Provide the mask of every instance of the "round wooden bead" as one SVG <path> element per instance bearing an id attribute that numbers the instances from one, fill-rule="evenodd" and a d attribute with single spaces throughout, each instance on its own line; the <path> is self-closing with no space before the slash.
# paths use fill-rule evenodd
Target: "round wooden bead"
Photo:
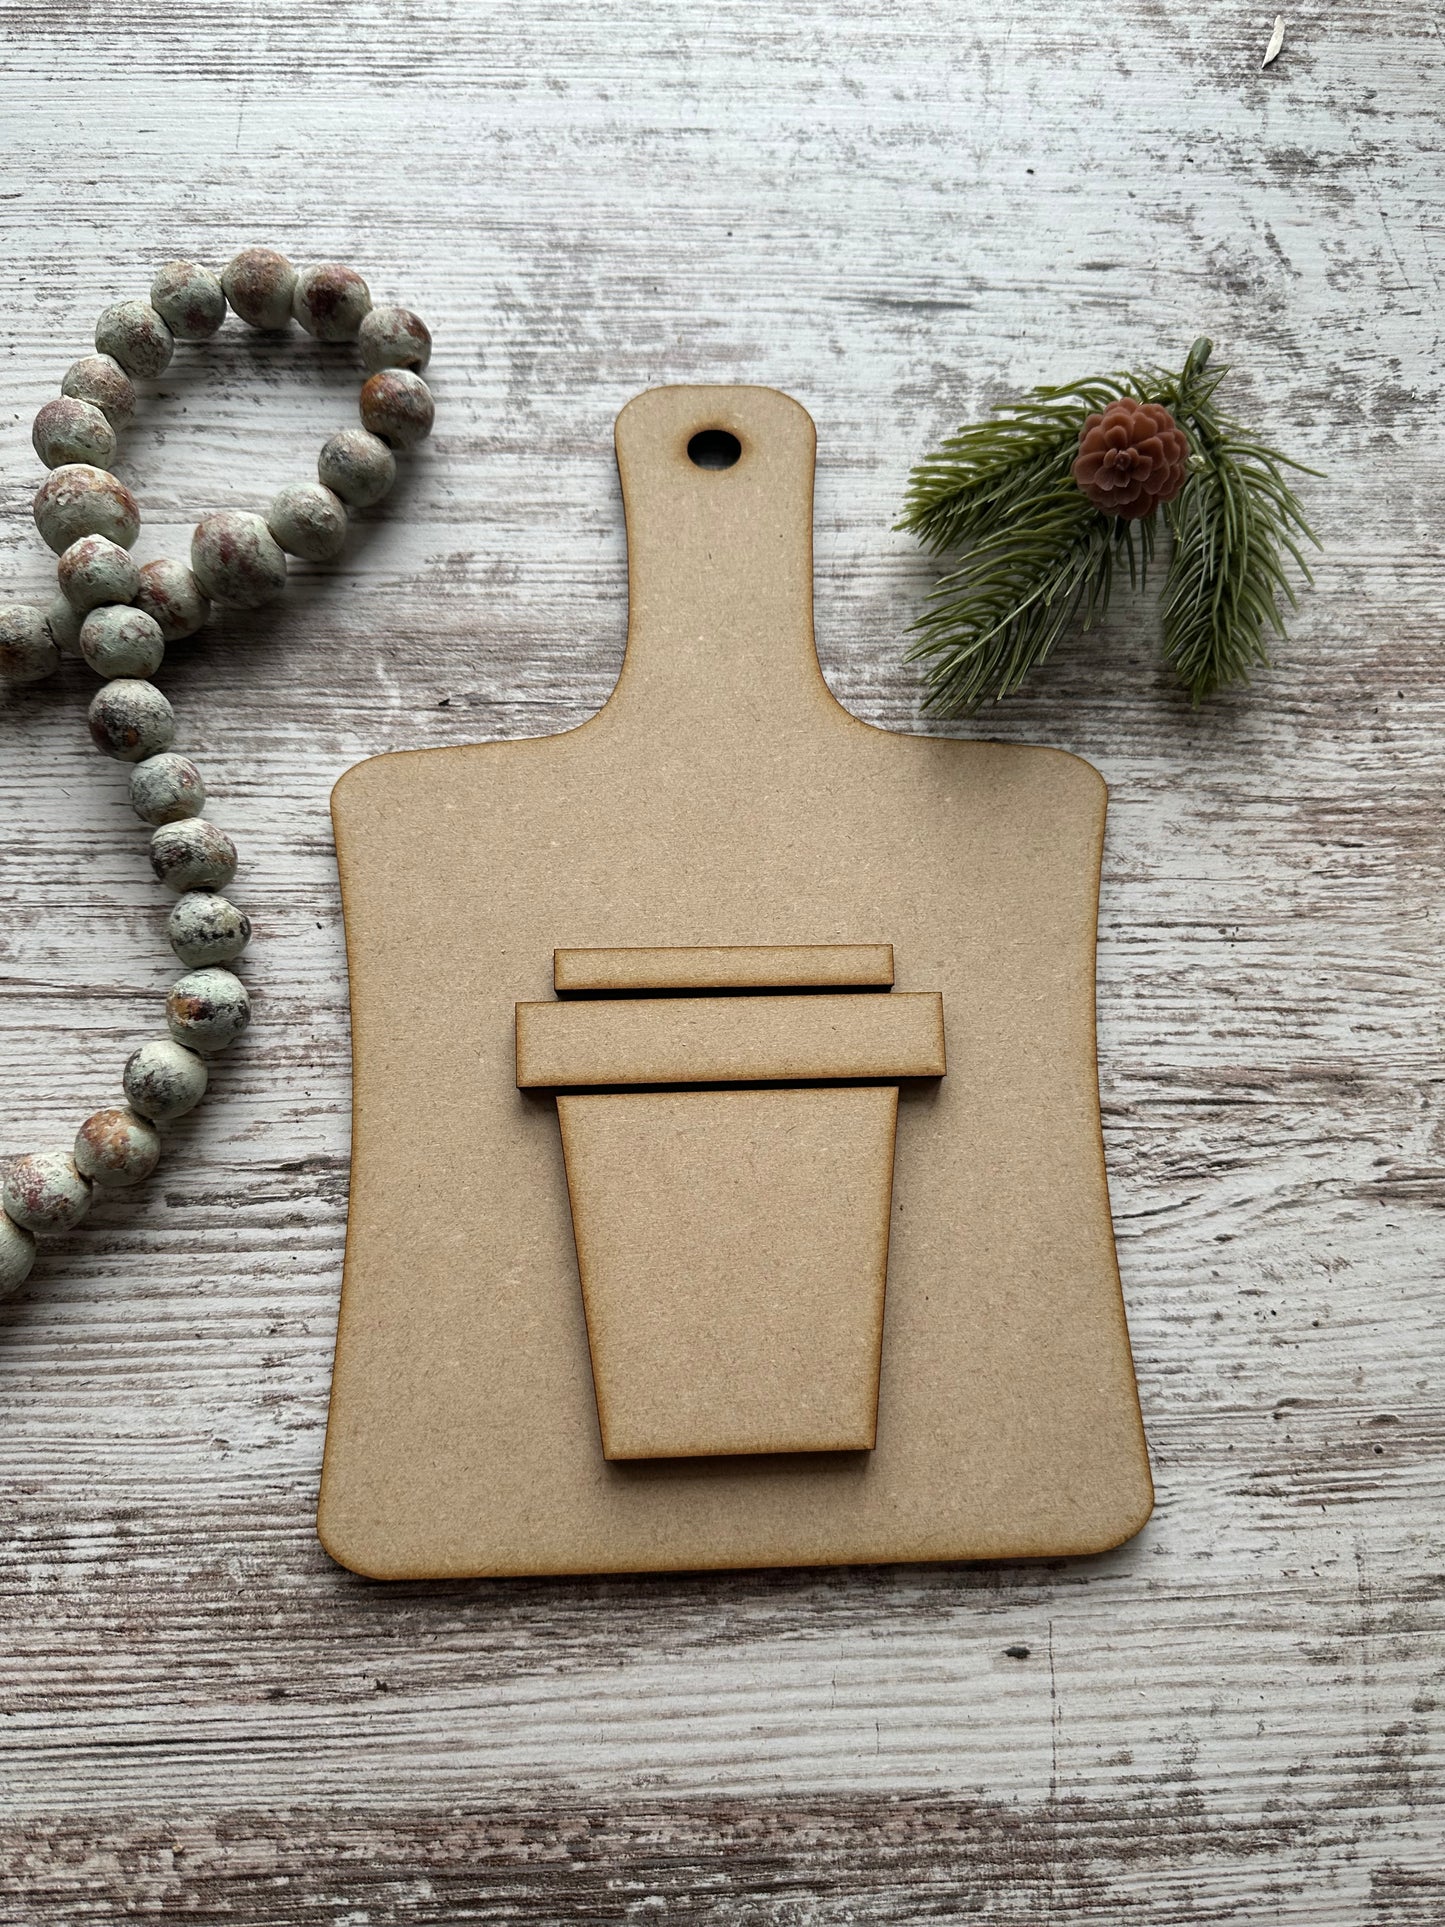
<path id="1" fill-rule="evenodd" d="M 432 339 L 426 324 L 413 312 L 394 304 L 372 308 L 360 325 L 358 341 L 363 363 L 369 373 L 376 373 L 388 368 L 399 367 L 419 373 L 426 367 L 431 355 Z"/>
<path id="2" fill-rule="evenodd" d="M 237 254 L 222 272 L 221 283 L 226 298 L 234 312 L 249 326 L 263 330 L 285 329 L 291 321 L 291 303 L 296 281 L 296 271 L 286 257 L 274 249 L 254 247 Z"/>
<path id="3" fill-rule="evenodd" d="M 396 465 L 393 453 L 383 440 L 363 429 L 345 429 L 335 434 L 323 445 L 318 461 L 318 474 L 321 483 L 353 508 L 373 506 L 389 492 L 396 478 Z"/>
<path id="4" fill-rule="evenodd" d="M 286 559 L 260 515 L 237 511 L 223 511 L 206 516 L 195 528 L 191 545 L 191 567 L 202 592 L 212 600 L 237 608 L 257 608 L 275 599 L 286 588 Z"/>
<path id="5" fill-rule="evenodd" d="M 191 760 L 175 752 L 164 752 L 134 765 L 129 782 L 129 795 L 134 812 L 145 822 L 158 826 L 198 816 L 206 800 L 205 786 L 200 772 Z"/>
<path id="6" fill-rule="evenodd" d="M 430 391 L 419 376 L 404 368 L 388 368 L 370 376 L 361 389 L 360 412 L 364 427 L 393 447 L 409 448 L 430 435 L 434 419 L 434 405 Z"/>
<path id="7" fill-rule="evenodd" d="M 346 505 L 333 491 L 318 482 L 293 484 L 282 490 L 274 497 L 267 512 L 267 526 L 278 545 L 289 553 L 314 562 L 330 561 L 342 551 L 347 533 Z"/>
<path id="8" fill-rule="evenodd" d="M 221 327 L 227 311 L 227 302 L 220 280 L 207 268 L 191 262 L 177 260 L 166 263 L 155 276 L 150 291 L 151 304 L 177 340 L 190 343 L 208 339 Z"/>
<path id="9" fill-rule="evenodd" d="M 182 962 L 192 968 L 230 962 L 241 955 L 251 939 L 250 919 L 223 896 L 198 889 L 182 894 L 173 909 L 168 924 L 168 936 L 172 949 Z"/>
<path id="10" fill-rule="evenodd" d="M 103 1186 L 126 1189 L 149 1177 L 159 1160 L 162 1142 L 153 1124 L 130 1110 L 116 1108 L 97 1111 L 83 1122 L 75 1140 L 74 1161 L 82 1176 Z"/>
<path id="11" fill-rule="evenodd" d="M 52 472 L 34 497 L 33 514 L 37 529 L 46 543 L 57 556 L 85 534 L 99 534 L 127 549 L 133 544 L 140 527 L 139 507 L 129 489 L 108 471 L 88 464 L 66 464 Z"/>
<path id="12" fill-rule="evenodd" d="M 79 358 L 71 364 L 62 380 L 61 391 L 63 396 L 92 403 L 101 410 L 117 435 L 123 432 L 134 415 L 136 399 L 134 386 L 126 372 L 113 357 L 101 353 Z"/>
<path id="13" fill-rule="evenodd" d="M 32 1269 L 36 1253 L 36 1244 L 33 1234 L 17 1224 L 6 1214 L 0 1212 L 0 1298 L 8 1296 L 23 1284 Z"/>
<path id="14" fill-rule="evenodd" d="M 170 363 L 174 349 L 174 337 L 161 316 L 148 301 L 129 300 L 114 304 L 104 311 L 97 322 L 94 336 L 97 352 L 111 356 L 132 379 L 148 379 L 160 375 Z"/>
<path id="15" fill-rule="evenodd" d="M 60 590 L 72 609 L 81 616 L 104 604 L 129 604 L 140 586 L 140 570 L 127 550 L 103 536 L 89 535 L 77 539 L 61 555 L 56 569 Z"/>
<path id="16" fill-rule="evenodd" d="M 89 464 L 108 469 L 117 451 L 117 437 L 105 415 L 94 403 L 63 395 L 47 403 L 37 412 L 32 429 L 32 443 L 42 463 L 49 469 L 68 464 Z"/>
<path id="17" fill-rule="evenodd" d="M 150 861 L 157 880 L 180 892 L 196 888 L 220 889 L 231 881 L 238 861 L 234 841 L 220 828 L 206 819 L 196 817 L 169 821 L 156 829 L 151 840 Z"/>
<path id="18" fill-rule="evenodd" d="M 134 1052 L 125 1065 L 122 1086 L 131 1109 L 154 1122 L 167 1122 L 192 1110 L 206 1092 L 209 1072 L 203 1060 L 193 1051 L 167 1038 L 149 1041 Z"/>
<path id="19" fill-rule="evenodd" d="M 64 595 L 58 593 L 47 606 L 44 613 L 45 625 L 52 640 L 62 654 L 79 655 L 79 630 L 83 617 L 73 609 Z"/>
<path id="20" fill-rule="evenodd" d="M 79 645 L 81 656 L 95 673 L 105 678 L 126 677 L 151 677 L 164 658 L 164 641 L 158 625 L 141 610 L 121 605 L 110 605 L 94 609 L 86 615 L 80 630 Z"/>
<path id="21" fill-rule="evenodd" d="M 245 1029 L 250 1019 L 250 1004 L 245 988 L 233 973 L 217 966 L 188 973 L 177 980 L 167 998 L 167 1021 L 174 1041 L 200 1052 L 213 1053 L 225 1048 Z"/>
<path id="22" fill-rule="evenodd" d="M 292 298 L 292 316 L 311 335 L 324 342 L 344 342 L 356 339 L 360 325 L 371 308 L 371 297 L 366 282 L 357 272 L 340 264 L 330 263 L 304 269 L 297 275 Z"/>
<path id="23" fill-rule="evenodd" d="M 193 573 L 184 563 L 162 557 L 147 564 L 140 571 L 140 583 L 133 599 L 135 605 L 155 620 L 167 644 L 194 635 L 205 622 L 211 607 Z"/>
<path id="24" fill-rule="evenodd" d="M 80 1173 L 68 1152 L 43 1152 L 14 1158 L 6 1175 L 0 1197 L 5 1213 L 19 1226 L 34 1233 L 64 1232 L 76 1226 L 86 1214 L 91 1200 L 91 1183 Z"/>
<path id="25" fill-rule="evenodd" d="M 41 611 L 26 604 L 0 604 L 0 676 L 16 682 L 38 681 L 52 674 L 59 668 L 60 655 Z"/>
<path id="26" fill-rule="evenodd" d="M 146 680 L 118 679 L 106 683 L 93 698 L 88 711 L 88 723 L 92 739 L 98 749 L 117 760 L 136 763 L 167 749 L 174 738 L 175 722 L 173 709 L 162 693 Z"/>

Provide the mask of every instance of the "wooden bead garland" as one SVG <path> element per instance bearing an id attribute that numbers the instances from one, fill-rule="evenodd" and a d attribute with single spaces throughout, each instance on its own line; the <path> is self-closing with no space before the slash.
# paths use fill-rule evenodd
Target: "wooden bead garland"
<path id="1" fill-rule="evenodd" d="M 172 949 L 186 969 L 166 998 L 167 1035 L 133 1052 L 122 1077 L 127 1109 L 99 1109 L 82 1124 L 72 1151 L 35 1152 L 12 1160 L 0 1192 L 0 1298 L 23 1284 L 36 1256 L 35 1234 L 68 1231 L 86 1215 L 95 1187 L 129 1187 L 150 1174 L 161 1152 L 156 1127 L 193 1109 L 208 1085 L 206 1057 L 229 1045 L 250 1022 L 250 997 L 231 968 L 251 939 L 250 920 L 223 896 L 238 861 L 231 837 L 202 816 L 206 787 L 196 764 L 174 751 L 175 713 L 151 680 L 169 644 L 196 633 L 214 603 L 239 608 L 261 607 L 285 590 L 288 555 L 323 562 L 340 554 L 350 510 L 379 503 L 396 479 L 394 448 L 409 449 L 430 434 L 434 404 L 421 374 L 430 357 L 431 335 L 419 317 L 397 306 L 373 307 L 366 283 L 355 271 L 333 262 L 298 271 L 275 249 L 248 248 L 218 276 L 193 262 L 171 261 L 155 276 L 148 301 L 124 300 L 104 310 L 95 330 L 95 351 L 70 364 L 58 397 L 38 410 L 31 440 L 49 474 L 33 501 L 36 528 L 57 557 L 60 593 L 44 611 L 21 604 L 0 605 L 0 676 L 27 683 L 55 673 L 63 653 L 78 653 L 105 680 L 87 712 L 92 741 L 104 754 L 129 765 L 131 806 L 151 830 L 151 864 L 158 879 L 180 893 L 167 927 Z M 170 364 L 176 343 L 202 343 L 219 329 L 229 308 L 253 329 L 284 330 L 293 319 L 322 342 L 358 342 L 367 375 L 359 401 L 363 427 L 337 431 L 320 451 L 317 481 L 292 484 L 276 494 L 265 515 L 226 510 L 202 517 L 192 539 L 190 565 L 164 558 L 137 568 L 129 553 L 141 525 L 137 500 L 109 468 L 136 404 L 135 380 L 154 379 Z"/>

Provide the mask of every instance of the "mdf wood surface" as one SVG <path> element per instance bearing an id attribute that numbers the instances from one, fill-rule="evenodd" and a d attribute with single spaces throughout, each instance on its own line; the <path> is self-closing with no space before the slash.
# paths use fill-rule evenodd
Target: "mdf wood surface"
<path id="1" fill-rule="evenodd" d="M 942 999 L 937 992 L 900 992 L 879 1000 L 849 993 L 836 996 L 679 997 L 520 1004 L 516 1007 L 516 1083 L 522 1089 L 708 1082 L 769 1082 L 816 1079 L 937 1078 L 947 1072 Z"/>
<path id="2" fill-rule="evenodd" d="M 558 1097 L 557 1106 L 601 1447 L 609 1461 L 766 1453 L 872 1453 L 876 1442 L 899 1093 L 896 1086 L 588 1093 Z M 843 1492 L 845 1515 L 830 1520 L 835 1564 L 858 1556 L 839 1536 L 857 1528 L 847 1520 L 848 1499 L 877 1478 L 876 1462 L 794 1459 L 770 1466 L 774 1483 L 792 1487 L 784 1537 L 812 1534 Z M 651 1485 L 653 1505 L 710 1515 L 706 1551 L 720 1563 L 719 1484 L 711 1464 L 697 1481 L 678 1480 L 675 1467 L 636 1467 L 630 1486 Z M 608 1526 L 607 1484 L 584 1508 L 588 1535 L 596 1544 Z M 888 1415 L 894 1445 L 908 1424 L 907 1392 L 898 1388 Z M 744 1503 L 742 1535 L 759 1528 L 768 1494 L 751 1521 Z M 925 1457 L 922 1476 L 947 1477 Z"/>
<path id="3" fill-rule="evenodd" d="M 622 674 L 602 713 L 563 735 L 369 758 L 339 780 L 332 801 L 350 977 L 354 1100 L 347 1246 L 317 1528 L 333 1558 L 374 1578 L 411 1579 L 1098 1553 L 1140 1530 L 1153 1502 L 1109 1217 L 1096 1089 L 1093 964 L 1105 797 L 1097 771 L 1065 753 L 873 729 L 839 706 L 820 675 L 811 620 L 813 423 L 796 400 L 758 386 L 677 384 L 646 391 L 622 409 L 615 429 L 629 544 L 629 628 Z M 627 1107 L 573 1109 L 564 1175 L 554 1107 L 526 1093 L 565 1088 L 905 1079 L 890 1210 L 891 1118 L 864 1228 L 824 1227 L 817 1161 L 715 1128 L 723 1194 L 767 1186 L 732 1268 L 697 1261 L 698 1224 L 661 1176 L 661 1148 L 614 1152 L 613 1203 L 578 1181 L 574 1147 Z M 660 1389 L 699 1372 L 696 1348 L 664 1310 L 690 1272 L 705 1300 L 728 1293 L 760 1329 L 806 1299 L 821 1372 L 820 1394 L 768 1421 L 740 1365 L 734 1423 L 623 1420 L 615 1371 L 598 1371 L 599 1307 L 618 1292 L 617 1245 L 643 1292 L 655 1272 L 658 1313 L 632 1319 Z M 663 944 L 829 941 L 886 928 L 915 990 L 537 1002 L 561 935 L 604 949 L 641 934 Z M 872 1389 L 839 1431 L 829 1416 L 829 1326 L 845 1332 L 861 1295 Z M 850 1277 L 839 1244 L 887 1252 L 888 1310 L 879 1375 L 877 1262 Z M 687 451 L 718 427 L 738 438 L 742 457 L 722 473 L 696 466 Z M 845 1215 L 858 1188 L 857 1153 L 839 1147 L 834 1208 Z M 819 1451 L 873 1443 L 873 1398 L 885 1414 L 875 1452 L 843 1462 Z M 791 1219 L 797 1266 L 768 1247 Z M 690 1462 L 619 1470 L 607 1460 L 677 1457 Z M 427 991 L 453 985 L 445 1029 Z M 713 1436 L 740 1458 L 699 1462 Z M 442 900 L 417 878 L 446 873 Z"/>
<path id="4" fill-rule="evenodd" d="M 796 989 L 892 987 L 895 973 L 892 944 L 861 945 L 676 947 L 669 949 L 559 949 L 554 952 L 553 986 L 557 994 L 624 994 L 644 992 L 754 991 L 785 986 Z"/>
<path id="5" fill-rule="evenodd" d="M 1431 1927 L 1441 1914 L 1441 992 L 1442 608 L 1437 17 L 1383 0 L 1288 7 L 1285 53 L 1259 75 L 1272 8 L 856 5 L 493 9 L 139 6 L 0 8 L 5 326 L 0 364 L 0 565 L 8 593 L 45 593 L 28 425 L 104 306 L 179 251 L 219 262 L 248 239 L 349 260 L 435 324 L 438 434 L 333 574 L 299 568 L 285 604 L 176 651 L 165 682 L 245 862 L 234 893 L 256 917 L 255 1023 L 150 1184 L 51 1249 L 0 1325 L 5 1548 L 0 1570 L 0 1917 L 29 1923 L 400 1921 L 943 1922 Z M 658 380 L 767 381 L 798 395 L 820 424 L 816 616 L 825 675 L 848 708 L 888 727 L 921 728 L 918 683 L 900 648 L 931 572 L 890 526 L 910 458 L 988 400 L 1070 371 L 1180 354 L 1200 327 L 1214 334 L 1247 418 L 1331 474 L 1306 494 L 1328 549 L 1275 672 L 1194 715 L 1154 666 L 1150 623 L 1129 604 L 1017 698 L 958 731 L 1077 750 L 1110 781 L 1099 962 L 1100 1058 L 1114 1216 L 1160 1505 L 1137 1543 L 1086 1563 L 382 1588 L 337 1572 L 312 1533 L 346 1204 L 347 1004 L 326 797 L 340 771 L 370 753 L 567 728 L 601 706 L 622 659 L 625 566 L 610 425 L 627 396 Z M 159 1018 L 166 916 L 117 772 L 84 742 L 84 670 L 0 709 L 3 1151 L 66 1139 Z M 194 380 L 181 363 L 126 444 L 147 518 L 138 553 L 178 553 L 200 508 L 259 506 L 354 406 L 351 366 L 225 335 Z"/>

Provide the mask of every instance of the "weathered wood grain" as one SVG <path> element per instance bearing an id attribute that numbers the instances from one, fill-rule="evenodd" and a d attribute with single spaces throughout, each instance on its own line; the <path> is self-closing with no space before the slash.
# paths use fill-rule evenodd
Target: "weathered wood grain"
<path id="1" fill-rule="evenodd" d="M 1293 7 L 1281 59 L 1258 73 L 1273 9 L 956 4 L 556 5 L 54 5 L 1 0 L 0 585 L 44 594 L 27 426 L 101 309 L 178 251 L 219 262 L 251 239 L 348 260 L 435 325 L 438 434 L 335 572 L 302 570 L 281 611 L 227 619 L 168 663 L 164 681 L 246 862 L 235 892 L 256 917 L 256 1024 L 150 1185 L 55 1246 L 0 1323 L 0 1920 L 493 1921 L 1260 1923 L 1421 1927 L 1445 1914 L 1441 1064 L 1442 459 L 1437 27 L 1421 12 L 1372 0 Z M 621 658 L 626 582 L 609 424 L 636 388 L 673 379 L 773 381 L 805 401 L 819 422 L 818 623 L 826 673 L 851 708 L 890 727 L 919 728 L 918 684 L 901 651 L 929 572 L 891 525 L 909 460 L 955 420 L 1032 379 L 1181 352 L 1201 329 L 1242 366 L 1232 391 L 1247 415 L 1330 474 L 1307 493 L 1328 550 L 1275 672 L 1195 715 L 1155 670 L 1147 613 L 1129 610 L 973 728 L 1088 755 L 1113 786 L 1100 950 L 1101 1060 L 1116 1224 L 1161 1507 L 1138 1543 L 1075 1565 L 384 1589 L 332 1569 L 311 1534 L 347 1190 L 346 982 L 324 800 L 339 771 L 370 752 L 567 727 L 602 702 Z M 68 1137 L 160 1013 L 165 917 L 118 774 L 84 745 L 85 671 L 0 698 L 0 1155 Z M 201 509 L 260 505 L 353 407 L 347 360 L 227 333 L 159 382 L 125 454 L 147 516 L 138 554 L 178 553 Z"/>

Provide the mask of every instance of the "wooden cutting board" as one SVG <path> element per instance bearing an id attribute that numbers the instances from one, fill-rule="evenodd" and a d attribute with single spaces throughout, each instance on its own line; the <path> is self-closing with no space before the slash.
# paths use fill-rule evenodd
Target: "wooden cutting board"
<path id="1" fill-rule="evenodd" d="M 1090 765 L 1059 751 L 886 733 L 849 716 L 823 684 L 812 638 L 813 423 L 797 402 L 766 388 L 678 387 L 645 392 L 621 411 L 616 432 L 629 542 L 630 625 L 623 674 L 601 713 L 560 737 L 388 754 L 349 770 L 332 796 L 351 976 L 354 1072 L 353 1190 L 318 1531 L 331 1556 L 359 1573 L 399 1578 L 1069 1555 L 1112 1547 L 1145 1523 L 1153 1497 L 1112 1238 L 1094 1057 L 1094 948 L 1106 791 Z M 603 1458 L 555 1097 L 518 1086 L 516 1006 L 552 999 L 554 951 L 892 945 L 898 992 L 941 993 L 948 1074 L 901 1083 L 874 1449 L 611 1461 Z M 707 431 L 741 445 L 731 467 L 699 466 L 688 452 Z"/>

